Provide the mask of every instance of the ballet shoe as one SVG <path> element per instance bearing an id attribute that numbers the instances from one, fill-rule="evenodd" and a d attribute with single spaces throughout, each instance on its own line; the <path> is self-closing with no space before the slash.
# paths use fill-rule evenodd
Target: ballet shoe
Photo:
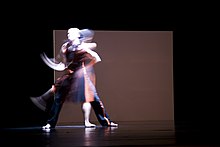
<path id="1" fill-rule="evenodd" d="M 117 124 L 113 122 L 112 122 L 107 126 L 112 127 L 118 127 L 118 124 Z"/>
<path id="2" fill-rule="evenodd" d="M 96 125 L 89 122 L 85 122 L 85 127 L 96 127 Z"/>

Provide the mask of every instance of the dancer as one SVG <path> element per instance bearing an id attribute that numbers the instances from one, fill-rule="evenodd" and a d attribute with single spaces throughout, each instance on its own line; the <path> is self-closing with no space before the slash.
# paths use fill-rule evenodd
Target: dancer
<path id="1" fill-rule="evenodd" d="M 59 57 L 64 57 L 61 59 L 57 59 L 55 60 L 64 60 L 58 64 L 56 64 L 53 62 L 55 59 L 52 59 L 47 58 L 46 54 L 41 54 L 41 56 L 44 62 L 49 66 L 55 70 L 61 71 L 65 71 L 64 75 L 60 76 L 62 77 L 57 78 L 54 84 L 49 90 L 42 95 L 38 97 L 31 97 L 32 102 L 39 108 L 44 111 L 48 112 L 51 117 L 52 117 L 51 121 L 53 121 L 51 123 L 55 125 L 58 119 L 58 116 L 64 101 L 65 101 L 65 96 L 68 92 L 70 81 L 71 76 L 73 72 L 73 70 L 71 70 L 71 66 L 72 66 L 71 62 L 67 62 L 65 56 L 61 56 L 64 54 L 59 55 Z M 93 36 L 93 31 L 86 29 L 82 29 L 84 30 L 80 30 L 80 37 L 77 43 L 84 42 L 84 46 L 91 49 L 95 49 L 96 45 L 96 43 L 90 43 Z M 84 123 L 86 127 L 93 127 L 97 125 L 90 123 L 89 118 L 91 110 L 91 104 L 87 102 L 83 102 L 82 105 L 82 111 L 84 115 Z M 67 46 L 71 41 L 72 40 L 74 40 L 76 36 L 75 35 L 70 33 L 70 35 L 68 35 L 68 41 L 63 44 L 61 50 L 61 54 Z M 68 49 L 72 51 L 72 47 L 68 47 L 70 48 Z M 60 61 L 55 61 L 58 62 Z"/>
<path id="2" fill-rule="evenodd" d="M 89 116 L 91 109 L 91 105 L 94 110 L 98 120 L 102 126 L 107 126 L 116 127 L 119 125 L 114 123 L 110 120 L 109 114 L 107 114 L 103 104 L 100 99 L 96 91 L 95 84 L 95 77 L 93 65 L 101 60 L 97 53 L 91 50 L 97 47 L 96 43 L 91 43 L 85 42 L 92 38 L 93 34 L 82 41 L 82 37 L 83 31 L 81 31 L 77 28 L 70 28 L 68 31 L 68 41 L 61 46 L 61 52 L 63 59 L 62 63 L 68 72 L 61 77 L 57 79 L 57 80 L 52 88 L 40 97 L 34 98 L 32 96 L 31 100 L 40 108 L 45 111 L 48 111 L 47 107 L 48 101 L 54 93 L 54 101 L 52 106 L 49 111 L 50 117 L 47 122 L 47 125 L 43 126 L 44 129 L 50 128 L 54 128 L 56 125 L 60 111 L 62 107 L 63 103 L 66 99 L 75 102 L 79 102 L 83 103 L 82 108 L 84 114 L 84 118 L 85 126 L 87 127 L 96 126 L 89 122 Z M 86 30 L 87 33 L 92 30 Z M 38 106 L 41 105 L 41 107 Z"/>

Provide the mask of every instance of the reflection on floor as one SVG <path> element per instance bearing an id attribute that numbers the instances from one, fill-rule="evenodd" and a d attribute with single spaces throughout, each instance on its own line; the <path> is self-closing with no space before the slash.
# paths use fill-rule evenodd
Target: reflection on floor
<path id="1" fill-rule="evenodd" d="M 54 147 L 62 147 L 85 146 L 156 146 L 170 147 L 181 146 L 198 146 L 202 144 L 198 142 L 197 143 L 189 142 L 191 143 L 183 142 L 177 142 L 176 133 L 175 128 L 173 123 L 167 122 L 152 122 L 119 122 L 119 127 L 107 127 L 97 126 L 93 128 L 86 128 L 82 125 L 58 125 L 55 129 L 47 130 L 42 130 L 40 126 L 33 127 L 19 128 L 5 128 L 1 130 L 0 142 L 1 147 L 5 146 L 14 145 L 23 145 L 32 147 L 36 146 L 41 147 L 47 146 Z"/>

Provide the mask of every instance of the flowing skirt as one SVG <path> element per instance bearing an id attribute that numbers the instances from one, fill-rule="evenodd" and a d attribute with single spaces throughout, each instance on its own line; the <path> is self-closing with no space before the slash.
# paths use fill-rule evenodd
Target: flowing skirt
<path id="1" fill-rule="evenodd" d="M 91 67 L 86 67 L 82 66 L 82 67 L 76 70 L 71 76 L 72 76 L 70 79 L 70 88 L 66 98 L 67 101 L 71 101 L 75 103 L 86 102 L 90 102 L 94 101 L 94 96 L 97 94 L 95 86 L 95 76 L 94 69 L 91 65 Z"/>

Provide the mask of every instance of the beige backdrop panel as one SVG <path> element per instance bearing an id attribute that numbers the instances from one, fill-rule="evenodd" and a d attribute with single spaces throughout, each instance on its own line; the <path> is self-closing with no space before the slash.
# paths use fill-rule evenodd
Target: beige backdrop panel
<path id="1" fill-rule="evenodd" d="M 96 51 L 101 56 L 102 61 L 95 65 L 97 84 L 97 90 L 100 97 L 104 104 L 104 105 L 112 120 L 119 122 L 120 121 L 174 121 L 173 82 L 173 31 L 100 31 L 95 31 L 94 43 L 95 41 L 98 45 Z M 83 122 L 83 117 L 80 104 L 69 103 L 65 102 L 59 118 L 58 124 L 66 123 Z M 63 42 L 66 38 L 67 32 L 66 30 L 54 30 L 54 57 L 58 53 Z M 91 122 L 98 122 L 92 109 L 91 118 Z M 57 78 L 62 72 L 55 72 L 55 78 Z"/>

